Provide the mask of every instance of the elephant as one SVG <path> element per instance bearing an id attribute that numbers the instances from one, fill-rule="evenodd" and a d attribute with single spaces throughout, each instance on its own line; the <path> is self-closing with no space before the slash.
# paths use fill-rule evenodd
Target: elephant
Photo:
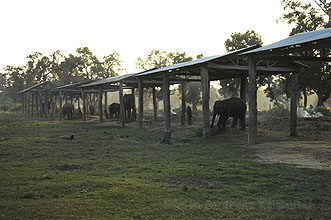
<path id="1" fill-rule="evenodd" d="M 74 113 L 74 107 L 73 105 L 69 103 L 65 103 L 62 108 L 62 112 L 63 116 L 64 119 L 66 114 L 68 119 L 71 118 L 72 118 L 72 117 Z"/>
<path id="2" fill-rule="evenodd" d="M 124 106 L 125 117 L 126 121 L 131 121 L 135 119 L 135 98 L 133 94 L 125 94 L 123 98 Z"/>
<path id="3" fill-rule="evenodd" d="M 92 105 L 90 105 L 89 108 L 90 114 L 93 115 L 94 115 L 96 111 L 95 112 L 95 107 Z"/>
<path id="4" fill-rule="evenodd" d="M 113 104 L 109 105 L 109 115 L 112 120 L 113 116 L 116 116 L 113 118 L 119 118 L 120 110 L 120 104 L 118 103 L 111 103 Z"/>
<path id="5" fill-rule="evenodd" d="M 219 119 L 217 124 L 220 131 L 221 130 L 225 130 L 225 126 L 228 118 L 233 116 L 233 119 L 231 127 L 235 127 L 237 123 L 238 118 L 240 119 L 241 129 L 245 130 L 246 125 L 245 124 L 246 108 L 247 108 L 245 100 L 244 100 L 240 98 L 232 98 L 224 100 L 220 101 L 220 100 L 215 102 L 213 108 L 213 116 L 211 126 L 212 129 L 215 119 L 216 115 L 219 115 Z"/>

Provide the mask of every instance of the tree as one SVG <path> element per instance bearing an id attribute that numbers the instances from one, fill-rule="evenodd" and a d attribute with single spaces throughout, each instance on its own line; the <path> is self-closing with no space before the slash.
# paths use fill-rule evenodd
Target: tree
<path id="1" fill-rule="evenodd" d="M 82 48 L 77 48 L 76 53 L 77 51 L 78 55 L 76 58 L 78 58 L 81 60 L 77 60 L 76 63 L 77 66 L 80 71 L 81 76 L 82 76 L 87 79 L 94 79 L 99 78 L 98 75 L 103 71 L 100 71 L 100 68 L 96 68 L 96 65 L 100 65 L 100 63 L 96 56 L 90 51 L 88 47 L 80 47 Z"/>
<path id="2" fill-rule="evenodd" d="M 255 31 L 251 30 L 252 31 L 248 30 L 244 33 L 233 33 L 231 34 L 231 38 L 226 40 L 224 44 L 227 52 L 229 52 L 237 50 L 251 46 L 259 44 L 262 45 L 262 40 L 261 36 L 256 33 Z M 232 78 L 232 79 L 221 80 L 220 83 L 221 89 L 220 87 L 219 92 L 222 96 L 227 97 L 235 97 L 239 96 L 240 86 L 240 80 L 241 79 L 237 78 L 236 79 Z M 262 83 L 261 79 L 259 82 Z"/>
<path id="3" fill-rule="evenodd" d="M 103 57 L 104 63 L 103 61 L 103 66 L 105 70 L 105 77 L 110 77 L 117 76 L 124 71 L 126 71 L 125 69 L 121 67 L 121 62 L 122 62 L 119 57 L 120 57 L 119 53 L 117 53 L 116 51 L 106 56 Z"/>
<path id="4" fill-rule="evenodd" d="M 137 59 L 136 64 L 137 68 L 145 70 L 155 69 L 156 68 L 160 68 L 184 62 L 192 61 L 194 59 L 191 57 L 187 57 L 185 52 L 170 52 L 162 51 L 158 49 L 153 49 L 150 54 L 144 59 L 140 57 Z M 163 100 L 163 96 L 162 87 L 161 89 L 157 91 L 157 97 L 159 100 Z"/>
<path id="5" fill-rule="evenodd" d="M 6 80 L 5 85 L 5 92 L 7 96 L 11 98 L 14 102 L 19 102 L 19 92 L 24 89 L 25 85 L 25 72 L 24 74 L 25 67 L 20 67 L 8 66 L 3 70 L 5 71 L 3 75 L 3 76 Z"/>
<path id="6" fill-rule="evenodd" d="M 316 30 L 331 26 L 330 18 L 331 16 L 331 2 L 324 0 L 314 0 L 315 4 L 313 6 L 311 3 L 305 4 L 300 3 L 302 2 L 291 0 L 282 0 L 282 5 L 286 13 L 279 19 L 284 22 L 290 25 L 292 25 L 292 29 L 290 35 L 292 35 L 303 32 L 315 31 Z M 304 103 L 308 102 L 307 101 L 307 95 L 312 91 L 317 94 L 318 98 L 318 102 L 317 106 L 323 105 L 324 102 L 330 97 L 331 89 L 331 85 L 330 62 L 303 62 L 306 64 L 311 66 L 312 68 L 304 71 L 304 73 L 299 75 L 298 79 L 299 85 L 299 91 L 303 94 L 304 98 Z"/>

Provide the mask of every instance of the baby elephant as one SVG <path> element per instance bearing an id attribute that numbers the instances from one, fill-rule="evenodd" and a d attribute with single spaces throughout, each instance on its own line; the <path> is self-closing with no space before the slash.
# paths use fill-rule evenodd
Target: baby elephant
<path id="1" fill-rule="evenodd" d="M 62 108 L 62 112 L 63 116 L 64 119 L 66 114 L 67 116 L 68 120 L 70 118 L 72 118 L 74 111 L 74 107 L 73 105 L 69 103 L 65 103 Z"/>
<path id="2" fill-rule="evenodd" d="M 113 104 L 109 105 L 109 115 L 112 120 L 113 116 L 115 116 L 115 118 L 119 118 L 120 110 L 120 104 L 118 103 L 111 103 Z"/>
<path id="3" fill-rule="evenodd" d="M 229 117 L 233 117 L 232 126 L 233 127 L 235 127 L 237 123 L 238 118 L 240 119 L 241 129 L 245 131 L 245 125 L 246 107 L 247 109 L 246 103 L 243 99 L 239 98 L 231 98 L 229 99 L 215 102 L 213 108 L 213 116 L 211 126 L 212 129 L 215 119 L 216 115 L 219 115 L 219 119 L 217 124 L 219 129 L 220 130 L 224 130 L 225 128 L 226 123 Z"/>

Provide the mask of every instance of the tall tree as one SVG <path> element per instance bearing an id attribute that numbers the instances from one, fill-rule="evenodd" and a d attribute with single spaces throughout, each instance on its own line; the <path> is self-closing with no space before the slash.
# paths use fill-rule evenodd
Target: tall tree
<path id="1" fill-rule="evenodd" d="M 115 52 L 103 57 L 104 63 L 103 61 L 103 66 L 105 70 L 105 77 L 110 77 L 117 76 L 127 70 L 121 67 L 122 60 L 121 62 L 120 58 L 120 54 L 115 51 Z"/>
<path id="2" fill-rule="evenodd" d="M 165 67 L 171 65 L 189 61 L 191 61 L 194 59 L 191 57 L 187 56 L 185 52 L 170 52 L 162 51 L 158 49 L 153 49 L 150 54 L 144 59 L 140 57 L 137 59 L 136 64 L 137 68 L 141 69 L 146 70 Z M 157 91 L 157 97 L 159 100 L 163 100 L 162 89 L 160 90 Z"/>
<path id="3" fill-rule="evenodd" d="M 262 45 L 262 39 L 260 35 L 259 35 L 254 31 L 252 30 L 248 30 L 244 33 L 232 33 L 230 38 L 226 40 L 224 44 L 227 52 L 229 52 L 241 49 L 250 46 L 256 45 L 258 44 Z M 220 95 L 226 97 L 235 97 L 239 96 L 240 86 L 240 79 L 238 78 L 234 79 L 233 77 L 233 79 L 221 80 L 220 83 L 221 88 L 219 90 Z"/>
<path id="4" fill-rule="evenodd" d="M 282 5 L 285 11 L 283 15 L 280 20 L 292 26 L 292 29 L 290 35 L 292 35 L 303 32 L 307 32 L 316 30 L 331 26 L 330 20 L 331 14 L 331 2 L 324 0 L 314 0 L 314 4 L 311 3 L 303 4 L 299 1 L 291 0 L 282 0 Z M 317 106 L 323 105 L 324 102 L 330 97 L 331 89 L 331 83 L 330 62 L 306 62 L 304 63 L 313 67 L 311 69 L 305 70 L 303 74 L 299 75 L 299 91 L 303 94 L 304 98 L 304 103 L 307 103 L 307 95 L 312 90 L 318 97 L 318 101 Z"/>
<path id="5" fill-rule="evenodd" d="M 5 92 L 7 96 L 11 98 L 14 102 L 19 102 L 19 91 L 23 90 L 25 86 L 25 78 L 26 74 L 24 73 L 25 69 L 25 67 L 20 67 L 8 66 L 3 70 L 5 71 L 3 75 L 6 80 L 5 87 L 6 87 Z"/>
<path id="6" fill-rule="evenodd" d="M 77 57 L 81 60 L 78 62 L 76 62 L 81 73 L 84 78 L 90 79 L 94 79 L 98 78 L 98 72 L 101 70 L 95 71 L 95 66 L 99 64 L 100 63 L 96 56 L 90 51 L 88 47 L 80 47 L 82 48 L 77 48 L 76 53 L 77 51 L 78 55 Z"/>

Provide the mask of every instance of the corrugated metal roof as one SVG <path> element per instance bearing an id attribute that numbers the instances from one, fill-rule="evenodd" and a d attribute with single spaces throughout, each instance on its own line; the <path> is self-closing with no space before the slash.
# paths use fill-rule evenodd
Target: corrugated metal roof
<path id="1" fill-rule="evenodd" d="M 20 91 L 20 93 L 23 93 L 29 91 L 33 89 L 44 85 L 45 84 L 47 85 L 45 86 L 50 85 L 51 87 L 55 87 L 57 86 L 53 83 L 49 81 L 45 81 L 45 82 L 38 83 L 30 87 Z"/>
<path id="2" fill-rule="evenodd" d="M 258 47 L 260 47 L 260 45 L 254 45 L 256 46 L 252 46 L 238 50 L 220 55 L 216 55 L 207 57 L 205 57 L 195 60 L 181 63 L 153 70 L 138 74 L 137 76 L 145 76 L 151 74 L 159 73 L 164 72 L 168 72 L 179 69 L 189 67 L 200 64 L 206 63 L 217 59 L 224 58 L 231 55 L 238 54 L 239 54 L 245 51 L 249 51 L 254 49 Z"/>
<path id="3" fill-rule="evenodd" d="M 316 31 L 301 33 L 292 36 L 277 42 L 271 44 L 266 46 L 261 47 L 256 49 L 241 53 L 240 55 L 248 55 L 250 54 L 262 52 L 270 50 L 278 49 L 291 46 L 307 43 L 325 39 L 330 38 L 331 38 L 331 28 L 326 28 L 328 29 L 324 29 Z"/>
<path id="4" fill-rule="evenodd" d="M 110 77 L 105 79 L 100 80 L 90 83 L 80 86 L 80 88 L 85 87 L 90 87 L 104 84 L 108 84 L 120 82 L 121 80 L 128 79 L 128 78 L 136 76 L 136 75 L 140 73 L 130 73 L 132 74 L 127 74 L 119 76 L 114 77 Z"/>

